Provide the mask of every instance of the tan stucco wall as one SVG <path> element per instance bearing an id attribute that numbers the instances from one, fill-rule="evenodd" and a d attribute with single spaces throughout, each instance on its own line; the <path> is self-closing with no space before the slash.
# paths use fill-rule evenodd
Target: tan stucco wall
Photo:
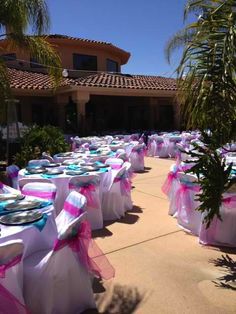
<path id="1" fill-rule="evenodd" d="M 122 64 L 121 57 L 116 52 L 109 48 L 104 47 L 100 47 L 89 45 L 88 46 L 81 44 L 76 41 L 70 41 L 72 42 L 62 40 L 61 42 L 55 42 L 57 43 L 52 42 L 53 47 L 58 53 L 61 59 L 62 63 L 62 67 L 68 69 L 73 69 L 73 53 L 88 55 L 97 56 L 97 71 L 107 71 L 107 67 L 106 62 L 108 58 L 118 63 L 118 68 L 120 72 L 121 66 L 121 62 Z M 26 62 L 22 61 L 13 62 L 9 63 L 19 65 L 26 69 L 30 67 L 30 54 L 22 50 L 18 49 L 12 49 L 10 50 L 5 50 L 4 53 L 0 52 L 0 54 L 11 53 L 16 53 L 18 59 L 27 61 Z M 0 43 L 0 46 L 4 47 L 3 43 Z"/>

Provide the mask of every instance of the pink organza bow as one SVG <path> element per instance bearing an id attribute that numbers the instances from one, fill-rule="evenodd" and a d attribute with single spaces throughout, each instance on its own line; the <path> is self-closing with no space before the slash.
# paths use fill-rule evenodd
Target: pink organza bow
<path id="1" fill-rule="evenodd" d="M 5 278 L 5 272 L 10 268 L 14 266 L 20 262 L 22 257 L 22 255 L 19 255 L 17 256 L 7 263 L 2 265 L 0 265 L 0 278 Z"/>
<path id="2" fill-rule="evenodd" d="M 177 172 L 172 172 L 171 170 L 168 174 L 168 175 L 162 187 L 162 192 L 167 195 L 169 194 L 173 181 L 174 180 L 177 178 Z"/>
<path id="3" fill-rule="evenodd" d="M 78 190 L 78 192 L 85 196 L 87 201 L 87 206 L 92 208 L 96 208 L 98 207 L 98 203 L 97 202 L 95 193 L 96 191 L 96 185 L 92 183 L 90 183 L 79 187 L 72 184 L 69 185 L 69 188 L 72 189 Z"/>
<path id="4" fill-rule="evenodd" d="M 236 195 L 232 196 L 223 198 L 222 203 L 228 208 L 233 209 L 231 208 L 236 208 Z"/>
<path id="5" fill-rule="evenodd" d="M 54 251 L 57 251 L 68 245 L 74 252 L 76 252 L 79 260 L 85 267 L 89 272 L 96 276 L 107 280 L 113 277 L 115 272 L 114 269 L 104 254 L 95 242 L 91 237 L 91 229 L 90 225 L 87 221 L 81 222 L 81 224 L 76 236 L 69 239 L 60 240 L 56 240 L 54 247 Z"/>
<path id="6" fill-rule="evenodd" d="M 54 200 L 56 196 L 56 192 L 54 191 L 45 191 L 31 190 L 27 189 L 29 190 L 25 190 L 22 192 L 24 195 L 33 196 L 45 199 Z"/>
<path id="7" fill-rule="evenodd" d="M 29 310 L 27 309 L 25 305 L 24 305 L 11 293 L 2 285 L 0 283 L 0 313 L 5 314 L 9 313 L 10 314 L 30 314 Z"/>

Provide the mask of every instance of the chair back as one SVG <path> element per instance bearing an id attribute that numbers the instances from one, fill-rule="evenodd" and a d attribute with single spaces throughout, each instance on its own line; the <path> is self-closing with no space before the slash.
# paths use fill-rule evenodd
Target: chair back
<path id="1" fill-rule="evenodd" d="M 49 179 L 47 178 L 32 178 L 28 177 L 30 178 L 22 178 L 18 180 L 19 189 L 22 191 L 22 189 L 26 184 L 35 182 L 40 183 L 51 183 L 53 182 Z"/>
<path id="2" fill-rule="evenodd" d="M 18 173 L 20 169 L 17 165 L 11 165 L 7 167 L 6 168 L 7 176 L 8 176 L 11 182 L 12 187 L 16 189 L 18 189 Z"/>
<path id="3" fill-rule="evenodd" d="M 50 162 L 49 160 L 45 158 L 46 159 L 41 159 L 29 160 L 28 165 L 30 167 L 41 166 L 45 164 L 49 164 Z"/>
<path id="4" fill-rule="evenodd" d="M 105 164 L 111 166 L 112 169 L 120 169 L 122 166 L 124 162 L 121 158 L 108 158 L 107 160 L 106 158 Z"/>
<path id="5" fill-rule="evenodd" d="M 70 223 L 76 218 L 80 216 L 81 214 L 85 212 L 86 206 L 87 200 L 86 202 L 86 197 L 76 191 L 72 191 L 67 197 L 64 203 L 64 204 L 63 208 L 59 214 L 56 218 L 56 223 L 59 234 L 64 227 L 64 226 L 69 224 Z"/>
<path id="6" fill-rule="evenodd" d="M 55 184 L 51 183 L 41 182 L 31 182 L 26 184 L 25 184 L 22 189 L 22 192 L 24 195 L 33 196 L 49 200 L 55 200 L 57 188 L 56 188 Z"/>
<path id="7" fill-rule="evenodd" d="M 85 220 L 87 216 L 87 214 L 88 213 L 84 212 L 79 215 L 81 216 L 76 217 L 71 221 L 67 224 L 64 225 L 64 228 L 61 228 L 61 230 L 59 230 L 58 237 L 58 239 L 62 240 L 63 239 L 69 239 L 76 235 L 78 229 L 81 223 L 81 222 Z"/>
<path id="8" fill-rule="evenodd" d="M 11 240 L 0 244 L 0 284 L 19 301 L 24 305 L 24 301 L 22 293 L 23 285 L 23 270 L 22 257 L 24 250 L 24 245 L 22 240 Z M 1 309 L 1 304 L 0 307 Z"/>

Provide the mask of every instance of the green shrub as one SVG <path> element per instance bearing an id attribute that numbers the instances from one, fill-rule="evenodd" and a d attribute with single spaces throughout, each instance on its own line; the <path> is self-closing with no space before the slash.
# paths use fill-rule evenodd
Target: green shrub
<path id="1" fill-rule="evenodd" d="M 52 126 L 48 125 L 43 127 L 35 125 L 28 130 L 24 135 L 22 139 L 21 146 L 21 151 L 17 153 L 14 157 L 14 163 L 21 167 L 25 167 L 30 159 L 37 159 L 41 157 L 43 152 L 46 152 L 51 155 L 58 153 L 68 151 L 69 147 L 65 140 L 62 132 L 59 128 Z"/>

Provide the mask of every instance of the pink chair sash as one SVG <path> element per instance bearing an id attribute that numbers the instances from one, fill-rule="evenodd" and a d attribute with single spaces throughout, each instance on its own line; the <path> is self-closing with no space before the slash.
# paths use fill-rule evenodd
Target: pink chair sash
<path id="1" fill-rule="evenodd" d="M 21 261 L 22 255 L 18 255 L 7 263 L 2 265 L 0 265 L 0 278 L 5 278 L 5 272 L 10 268 L 16 265 Z"/>
<path id="2" fill-rule="evenodd" d="M 120 164 L 110 164 L 110 167 L 113 169 L 117 169 L 117 170 L 121 168 L 123 166 Z"/>
<path id="3" fill-rule="evenodd" d="M 22 193 L 25 195 L 38 197 L 40 198 L 54 200 L 56 196 L 56 192 L 54 191 L 47 191 L 31 190 L 24 190 Z"/>
<path id="4" fill-rule="evenodd" d="M 162 186 L 162 192 L 167 195 L 169 194 L 173 181 L 177 178 L 177 172 L 172 172 L 171 170 L 168 174 L 168 175 L 163 185 Z"/>
<path id="5" fill-rule="evenodd" d="M 91 237 L 91 228 L 88 222 L 84 220 L 81 224 L 76 236 L 69 239 L 61 240 L 57 239 L 54 246 L 54 251 L 57 251 L 68 245 L 72 250 L 72 251 L 76 252 L 79 260 L 85 267 L 88 271 L 96 276 L 100 277 L 104 279 L 109 279 L 113 277 L 115 272 L 114 269 L 104 254 Z"/>
<path id="6" fill-rule="evenodd" d="M 120 182 L 120 184 L 121 194 L 127 196 L 130 194 L 131 190 L 131 181 L 128 177 L 122 176 L 123 177 L 115 178 L 114 182 L 116 182 L 114 183 Z"/>
<path id="7" fill-rule="evenodd" d="M 223 197 L 222 203 L 223 203 L 225 207 L 232 209 L 232 208 L 236 208 L 236 195 L 232 196 L 224 198 Z"/>
<path id="8" fill-rule="evenodd" d="M 82 209 L 72 204 L 67 201 L 65 201 L 63 208 L 64 210 L 74 217 L 79 217 L 80 215 L 83 211 Z"/>
<path id="9" fill-rule="evenodd" d="M 77 186 L 72 184 L 69 184 L 69 189 L 74 189 L 78 191 L 80 193 L 86 197 L 87 202 L 87 206 L 93 208 L 98 208 L 99 204 L 98 204 L 96 199 L 95 197 L 96 185 L 91 183 L 81 186 Z"/>
<path id="10" fill-rule="evenodd" d="M 3 286 L 0 283 L 0 313 L 23 314 L 30 314 L 30 313 L 26 306 L 24 305 L 12 294 Z"/>
<path id="11" fill-rule="evenodd" d="M 194 204 L 191 197 L 191 193 L 189 192 L 193 191 L 196 192 L 196 193 L 200 191 L 200 186 L 192 183 L 188 183 L 188 184 L 181 183 L 181 185 L 176 195 L 176 206 L 178 213 L 181 213 L 182 209 L 182 205 L 184 204 L 185 208 L 187 213 L 191 213 L 194 208 L 193 209 Z"/>

